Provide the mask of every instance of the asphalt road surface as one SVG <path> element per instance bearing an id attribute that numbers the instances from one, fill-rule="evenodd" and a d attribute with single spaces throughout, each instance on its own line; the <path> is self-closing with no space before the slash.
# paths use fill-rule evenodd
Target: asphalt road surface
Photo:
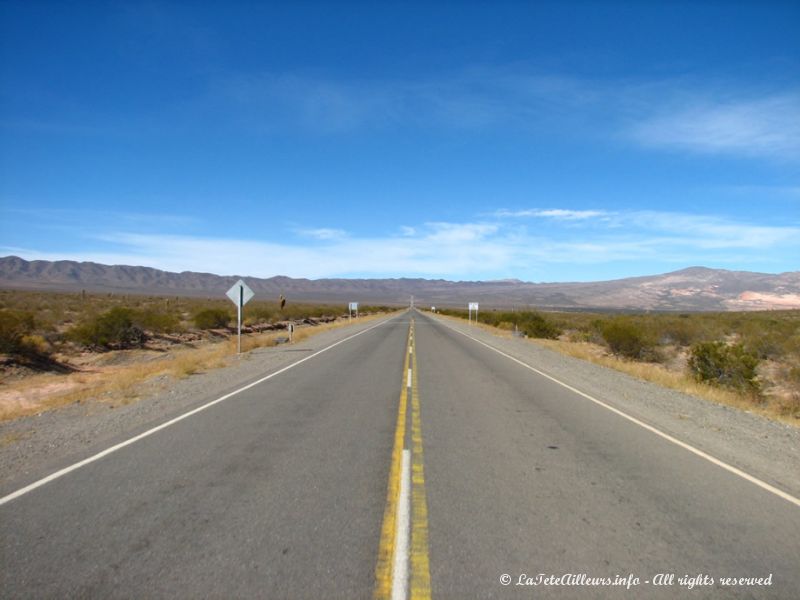
<path id="1" fill-rule="evenodd" d="M 676 444 L 418 312 L 408 311 L 202 410 L 0 504 L 0 598 L 30 598 L 406 598 L 800 598 L 800 506 Z M 722 578 L 752 578 L 734 585 Z M 198 408 L 216 398 L 198 399 Z"/>

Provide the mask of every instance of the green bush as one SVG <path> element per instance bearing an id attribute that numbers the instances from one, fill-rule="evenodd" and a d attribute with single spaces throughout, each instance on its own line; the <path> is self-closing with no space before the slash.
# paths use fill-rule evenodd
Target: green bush
<path id="1" fill-rule="evenodd" d="M 122 307 L 116 307 L 100 315 L 86 320 L 68 332 L 67 337 L 72 340 L 86 346 L 107 348 L 116 347 L 122 348 L 142 346 L 146 340 L 143 329 L 134 322 L 136 314 L 134 310 Z"/>
<path id="2" fill-rule="evenodd" d="M 11 354 L 16 354 L 24 352 L 28 347 L 24 339 L 33 332 L 35 327 L 34 318 L 32 314 L 26 311 L 10 310 L 2 310 L 0 313 L 0 352 Z"/>
<path id="3" fill-rule="evenodd" d="M 195 314 L 193 319 L 196 327 L 199 329 L 214 329 L 227 327 L 227 326 L 231 319 L 230 314 L 225 309 L 212 308 L 202 310 Z"/>
<path id="4" fill-rule="evenodd" d="M 757 378 L 757 369 L 759 362 L 759 357 L 745 350 L 743 344 L 737 344 L 729 346 L 722 342 L 702 342 L 692 347 L 688 365 L 690 371 L 697 380 L 727 387 L 743 392 L 758 393 L 760 387 Z"/>
<path id="5" fill-rule="evenodd" d="M 701 338 L 702 332 L 698 330 L 697 324 L 692 322 L 687 315 L 682 315 L 678 319 L 663 317 L 659 320 L 663 323 L 656 323 L 659 330 L 661 341 L 666 344 L 671 343 L 685 347 L 689 346 L 694 342 Z"/>
<path id="6" fill-rule="evenodd" d="M 521 317 L 518 323 L 519 329 L 529 337 L 549 339 L 557 339 L 562 332 L 559 328 L 548 321 L 538 313 L 530 312 L 519 313 Z"/>
<path id="7" fill-rule="evenodd" d="M 647 335 L 633 323 L 621 318 L 601 324 L 601 334 L 613 353 L 632 359 L 643 360 L 649 360 L 653 358 L 654 352 L 654 345 Z"/>
<path id="8" fill-rule="evenodd" d="M 269 306 L 257 305 L 248 310 L 248 319 L 254 323 L 267 323 L 280 320 L 281 316 L 278 310 Z"/>
<path id="9" fill-rule="evenodd" d="M 149 308 L 133 311 L 131 317 L 135 324 L 145 330 L 158 333 L 165 333 L 181 331 L 181 326 L 179 317 L 175 314 Z"/>

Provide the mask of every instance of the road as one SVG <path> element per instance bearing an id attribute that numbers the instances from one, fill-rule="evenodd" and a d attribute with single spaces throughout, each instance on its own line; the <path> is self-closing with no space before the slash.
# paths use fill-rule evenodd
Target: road
<path id="1" fill-rule="evenodd" d="M 398 596 L 413 598 L 681 598 L 690 594 L 692 598 L 797 598 L 800 590 L 800 506 L 641 426 L 453 330 L 448 324 L 416 311 L 408 311 L 208 407 L 211 398 L 197 400 L 202 410 L 0 504 L 1 596 L 5 598 L 365 598 Z M 721 577 L 770 578 L 761 585 L 726 586 Z M 531 585 L 541 573 L 575 585 Z M 627 584 L 611 586 L 578 578 L 582 575 Z"/>

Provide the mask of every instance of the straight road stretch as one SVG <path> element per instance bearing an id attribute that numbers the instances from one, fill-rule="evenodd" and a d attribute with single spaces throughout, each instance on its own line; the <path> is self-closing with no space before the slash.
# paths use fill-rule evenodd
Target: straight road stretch
<path id="1" fill-rule="evenodd" d="M 410 309 L 223 397 L 202 399 L 194 410 L 0 499 L 0 598 L 414 598 L 800 598 L 800 500 L 595 401 L 590 390 L 576 390 L 497 351 L 437 318 Z"/>

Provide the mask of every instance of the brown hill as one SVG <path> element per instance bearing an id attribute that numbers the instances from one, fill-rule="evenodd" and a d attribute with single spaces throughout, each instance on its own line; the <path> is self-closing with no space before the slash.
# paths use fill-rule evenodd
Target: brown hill
<path id="1" fill-rule="evenodd" d="M 488 307 L 529 307 L 576 310 L 589 309 L 646 310 L 744 310 L 800 308 L 800 272 L 791 272 L 778 275 L 694 267 L 667 274 L 590 283 L 530 283 L 513 280 L 475 282 L 417 279 L 297 279 L 281 276 L 264 279 L 251 277 L 244 278 L 259 298 L 277 298 L 281 293 L 293 300 L 340 302 L 352 301 L 405 304 L 412 294 L 420 305 L 462 306 L 469 301 L 478 301 Z M 240 277 L 191 272 L 173 273 L 147 267 L 114 265 L 69 261 L 30 261 L 10 256 L 0 259 L 0 288 L 61 291 L 81 291 L 165 295 L 220 297 Z"/>

